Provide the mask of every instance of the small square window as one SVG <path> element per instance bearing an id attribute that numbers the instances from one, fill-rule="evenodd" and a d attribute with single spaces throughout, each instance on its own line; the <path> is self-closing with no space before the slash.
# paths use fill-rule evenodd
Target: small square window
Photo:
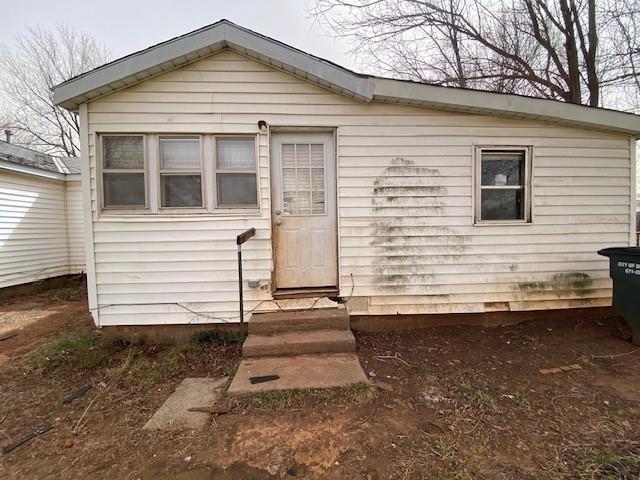
<path id="1" fill-rule="evenodd" d="M 492 222 L 515 221 L 526 222 L 530 221 L 529 207 L 530 203 L 530 190 L 528 177 L 529 161 L 529 148 L 479 148 L 476 156 L 478 164 L 477 169 L 479 183 L 476 187 L 476 218 L 478 222 Z"/>
<path id="2" fill-rule="evenodd" d="M 257 172 L 257 167 L 254 138 L 219 137 L 216 141 L 216 176 L 217 206 L 222 207 L 257 207 L 258 203 Z"/>
<path id="3" fill-rule="evenodd" d="M 140 135 L 110 135 L 102 137 L 102 194 L 103 208 L 146 208 L 146 189 L 145 166 L 144 137 Z"/>

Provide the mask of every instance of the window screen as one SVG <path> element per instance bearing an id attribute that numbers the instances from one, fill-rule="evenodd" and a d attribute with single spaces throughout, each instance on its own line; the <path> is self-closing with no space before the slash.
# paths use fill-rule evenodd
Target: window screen
<path id="1" fill-rule="evenodd" d="M 159 142 L 160 168 L 160 188 L 161 206 L 167 208 L 198 208 L 203 206 L 201 161 L 200 156 L 200 136 L 177 136 L 175 137 L 160 137 Z"/>
<path id="2" fill-rule="evenodd" d="M 216 141 L 216 177 L 217 205 L 223 207 L 257 207 L 257 172 L 255 146 L 255 138 L 220 137 Z"/>
<path id="3" fill-rule="evenodd" d="M 479 216 L 482 221 L 527 220 L 526 203 L 526 197 L 528 190 L 526 182 L 527 154 L 526 150 L 497 150 L 482 149 L 480 155 Z"/>
<path id="4" fill-rule="evenodd" d="M 146 192 L 144 146 L 144 137 L 139 135 L 119 136 L 110 135 L 102 137 L 102 157 L 103 207 L 108 208 L 144 208 L 146 204 Z"/>

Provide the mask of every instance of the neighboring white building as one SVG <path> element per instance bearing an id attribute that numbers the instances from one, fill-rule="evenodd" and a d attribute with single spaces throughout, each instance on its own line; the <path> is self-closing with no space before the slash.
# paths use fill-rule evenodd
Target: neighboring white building
<path id="1" fill-rule="evenodd" d="M 220 22 L 123 58 L 55 87 L 55 103 L 80 114 L 89 299 L 96 324 L 103 326 L 238 321 L 236 235 L 254 226 L 258 234 L 243 246 L 246 311 L 276 309 L 273 299 L 285 294 L 334 295 L 343 298 L 352 314 L 416 314 L 531 310 L 611 305 L 608 260 L 595 253 L 603 247 L 628 245 L 635 240 L 635 140 L 640 134 L 640 116 L 520 96 L 441 87 L 358 74 L 226 21 Z"/>
<path id="2" fill-rule="evenodd" d="M 83 272 L 85 264 L 81 190 L 79 170 L 79 160 L 75 158 L 58 158 L 5 142 L 0 141 L 0 288 L 27 283 L 52 277 Z"/>

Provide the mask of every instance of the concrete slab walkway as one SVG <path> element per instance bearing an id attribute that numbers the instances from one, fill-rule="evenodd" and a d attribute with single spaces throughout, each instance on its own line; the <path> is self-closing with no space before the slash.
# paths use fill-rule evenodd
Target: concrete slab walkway
<path id="1" fill-rule="evenodd" d="M 250 358 L 242 360 L 227 393 L 233 395 L 249 394 L 277 390 L 338 387 L 366 381 L 368 380 L 355 353 L 341 353 L 337 354 L 323 354 L 260 358 Z M 279 375 L 279 379 L 263 383 L 251 384 L 250 378 L 267 375 Z"/>
<path id="2" fill-rule="evenodd" d="M 212 406 L 222 395 L 227 378 L 186 378 L 178 386 L 174 392 L 155 413 L 143 428 L 147 430 L 178 429 L 184 428 L 189 429 L 199 429 L 205 427 L 210 420 L 210 414 L 201 412 L 189 412 L 188 408 Z"/>

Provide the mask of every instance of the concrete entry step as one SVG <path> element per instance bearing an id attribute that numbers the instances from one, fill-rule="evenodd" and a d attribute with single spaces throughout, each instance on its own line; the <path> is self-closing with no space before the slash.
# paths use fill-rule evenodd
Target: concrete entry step
<path id="1" fill-rule="evenodd" d="M 233 395 L 251 394 L 277 390 L 339 387 L 368 381 L 355 353 L 340 353 L 334 354 L 294 356 L 250 359 L 242 360 L 227 393 Z M 267 375 L 279 375 L 279 379 L 262 383 L 251 384 L 250 378 Z"/>
<path id="2" fill-rule="evenodd" d="M 314 330 L 299 332 L 280 333 L 273 335 L 262 335 L 250 334 L 246 339 L 242 348 L 243 357 L 255 357 L 278 356 L 323 353 L 338 353 L 355 352 L 356 346 L 354 336 L 350 330 L 327 330 Z"/>
<path id="3" fill-rule="evenodd" d="M 332 308 L 330 309 L 324 309 L 300 311 L 289 311 L 254 314 L 248 323 L 248 334 L 269 335 L 287 332 L 329 329 L 336 330 L 350 330 L 349 316 L 345 308 Z"/>

